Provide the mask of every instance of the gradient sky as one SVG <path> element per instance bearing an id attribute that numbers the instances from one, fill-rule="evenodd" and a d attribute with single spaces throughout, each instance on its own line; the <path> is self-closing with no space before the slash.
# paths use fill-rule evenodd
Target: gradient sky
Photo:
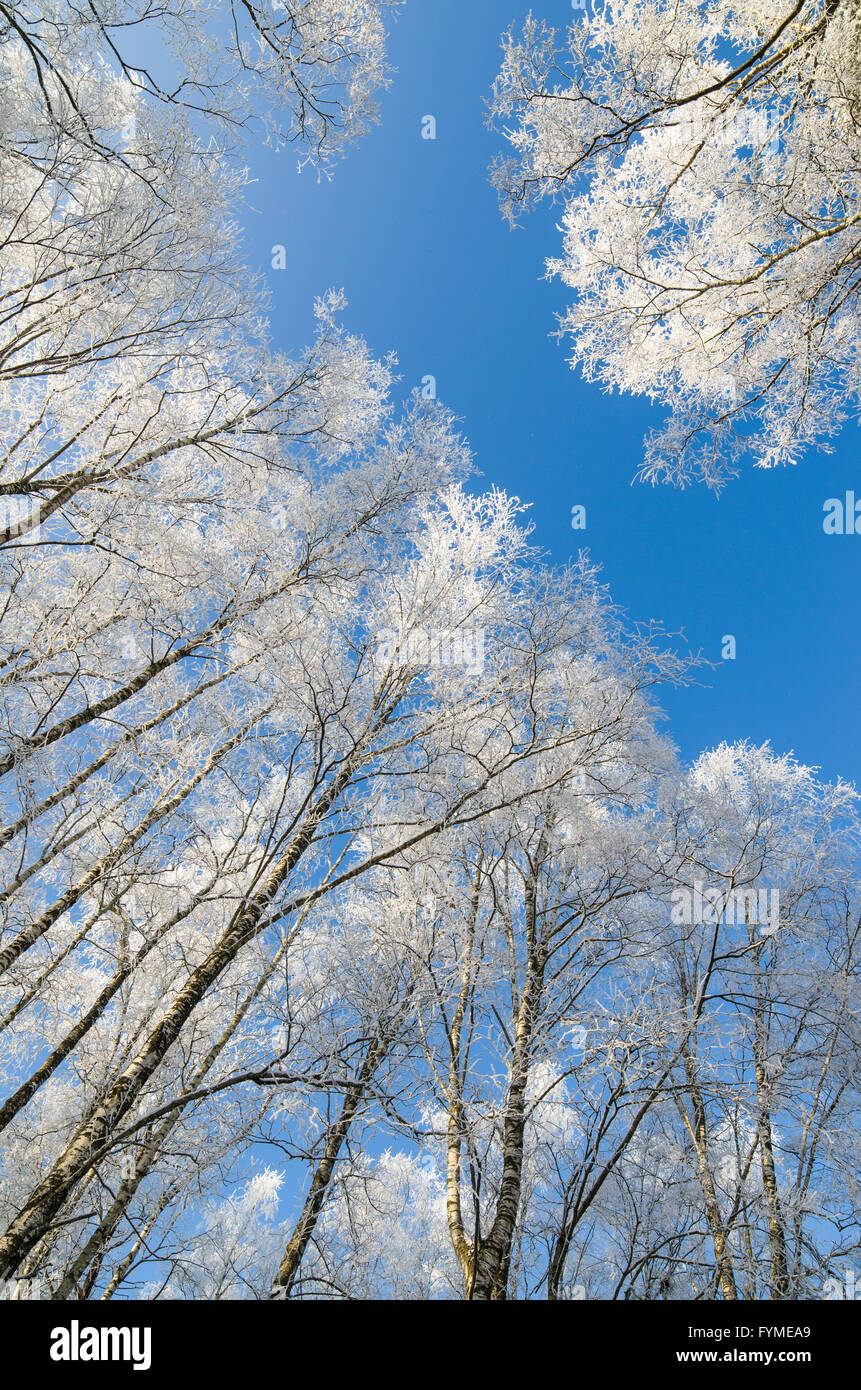
<path id="1" fill-rule="evenodd" d="M 642 459 L 642 434 L 663 412 L 583 382 L 566 362 L 566 347 L 551 335 L 570 292 L 544 277 L 544 260 L 560 252 L 559 205 L 540 207 L 514 232 L 503 221 L 486 172 L 503 139 L 486 128 L 484 103 L 499 65 L 501 31 L 522 21 L 530 6 L 507 0 L 407 0 L 391 29 L 389 52 L 397 71 L 381 102 L 382 124 L 349 153 L 330 182 L 296 170 L 296 153 L 252 149 L 248 156 L 254 178 L 245 219 L 248 262 L 265 273 L 272 290 L 272 338 L 285 350 L 297 350 L 313 337 L 312 300 L 331 286 L 345 289 L 349 302 L 344 321 L 379 354 L 396 351 L 404 395 L 433 373 L 441 400 L 458 415 L 483 477 L 476 486 L 498 485 L 532 504 L 533 539 L 552 561 L 564 562 L 583 545 L 602 567 L 602 578 L 631 621 L 658 619 L 719 665 L 699 673 L 697 687 L 661 693 L 671 733 L 686 760 L 724 740 L 764 741 L 810 765 L 861 783 L 861 754 L 855 725 L 860 646 L 856 615 L 861 537 L 823 533 L 823 502 L 861 488 L 857 424 L 846 426 L 831 455 L 810 454 L 800 467 L 767 472 L 750 468 L 717 498 L 704 488 L 653 487 L 633 481 Z M 559 25 L 572 14 L 567 0 L 534 0 L 535 13 Z M 571 507 L 587 506 L 587 531 L 571 530 Z M 720 661 L 723 634 L 737 639 L 737 660 Z M 286 246 L 286 270 L 271 270 L 271 247 Z M 436 117 L 437 140 L 421 139 L 422 117 Z"/>

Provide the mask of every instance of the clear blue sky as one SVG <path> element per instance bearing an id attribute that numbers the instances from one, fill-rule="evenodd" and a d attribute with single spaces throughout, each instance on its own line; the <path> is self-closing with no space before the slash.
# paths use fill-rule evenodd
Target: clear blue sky
<path id="1" fill-rule="evenodd" d="M 559 253 L 558 207 L 542 206 L 514 233 L 503 223 L 486 172 L 502 138 L 486 129 L 484 102 L 498 67 L 500 33 L 530 7 L 510 0 L 407 0 L 390 32 L 390 54 L 397 71 L 390 91 L 382 95 L 382 122 L 339 166 L 332 182 L 317 182 L 312 170 L 297 174 L 295 152 L 250 151 L 254 184 L 246 220 L 249 263 L 265 272 L 271 288 L 273 337 L 281 348 L 297 349 L 312 338 L 312 300 L 332 285 L 347 291 L 346 323 L 378 353 L 397 352 L 405 395 L 428 373 L 437 378 L 439 396 L 461 419 L 486 485 L 496 484 L 532 503 L 535 542 L 561 563 L 585 545 L 630 620 L 656 618 L 719 662 L 723 634 L 736 635 L 737 659 L 701 673 L 703 687 L 662 694 L 671 732 L 686 759 L 724 739 L 766 740 L 824 772 L 861 782 L 861 760 L 856 727 L 860 646 L 856 615 L 861 556 L 861 536 L 825 536 L 822 527 L 824 499 L 861 489 L 858 425 L 847 425 L 832 455 L 812 455 L 798 468 L 764 473 L 751 469 L 716 498 L 704 489 L 677 490 L 631 483 L 641 461 L 641 436 L 660 413 L 633 399 L 605 395 L 570 371 L 564 346 L 552 337 L 555 315 L 568 301 L 564 285 L 543 280 L 545 258 Z M 561 25 L 571 13 L 566 0 L 536 0 L 535 12 Z M 587 531 L 573 532 L 569 516 L 575 502 L 587 507 Z M 429 113 L 437 119 L 437 140 L 421 139 L 421 119 Z M 287 248 L 287 269 L 271 270 L 271 246 Z"/>

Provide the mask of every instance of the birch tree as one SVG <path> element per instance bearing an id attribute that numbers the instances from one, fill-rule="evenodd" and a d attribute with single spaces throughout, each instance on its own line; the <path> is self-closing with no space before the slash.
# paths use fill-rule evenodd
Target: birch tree
<path id="1" fill-rule="evenodd" d="M 842 1249 L 842 1217 L 829 1217 L 830 1181 L 813 1197 L 815 1153 L 830 1147 L 830 1162 L 841 1168 L 839 1132 L 857 1107 L 859 1073 L 855 1016 L 858 965 L 853 922 L 856 891 L 853 844 L 857 831 L 851 789 L 816 785 L 809 771 L 764 749 L 736 746 L 702 757 L 692 771 L 677 825 L 685 836 L 684 855 L 698 884 L 685 889 L 674 918 L 684 930 L 671 951 L 683 1041 L 674 1092 L 714 1249 L 714 1278 L 723 1299 L 806 1297 L 832 1239 Z M 830 1059 L 842 1058 L 832 1073 Z"/>

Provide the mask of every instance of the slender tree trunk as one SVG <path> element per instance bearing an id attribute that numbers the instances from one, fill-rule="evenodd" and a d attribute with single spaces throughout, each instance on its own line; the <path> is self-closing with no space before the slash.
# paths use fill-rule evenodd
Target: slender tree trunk
<path id="1" fill-rule="evenodd" d="M 545 954 L 538 940 L 535 880 L 530 878 L 526 885 L 526 904 L 527 962 L 524 983 L 519 1002 L 503 1131 L 503 1168 L 494 1219 L 487 1237 L 481 1241 L 475 1259 L 475 1273 L 471 1293 L 472 1301 L 501 1301 L 506 1299 L 510 1263 L 521 1198 L 526 1114 L 526 1101 L 531 1053 L 543 986 Z"/>
<path id="2" fill-rule="evenodd" d="M 693 1114 L 692 1122 L 680 1105 L 684 1122 L 692 1141 L 696 1158 L 699 1183 L 703 1194 L 706 1216 L 711 1233 L 719 1282 L 724 1300 L 736 1301 L 738 1297 L 736 1279 L 729 1249 L 728 1234 L 722 1218 L 708 1153 L 708 1129 L 706 1109 L 696 1075 L 696 1062 L 687 1048 L 684 1057 L 688 1092 L 690 1096 Z"/>
<path id="3" fill-rule="evenodd" d="M 166 1188 L 156 1204 L 154 1209 L 141 1228 L 139 1233 L 129 1250 L 120 1262 L 110 1279 L 102 1296 L 102 1301 L 109 1301 L 124 1280 L 147 1239 L 163 1212 L 180 1190 L 181 1184 L 177 1183 Z M 101 1266 L 101 1260 L 94 1260 L 82 1288 L 82 1299 L 89 1299 Z"/>
<path id="4" fill-rule="evenodd" d="M 465 1131 L 465 1114 L 463 1102 L 463 1075 L 467 1060 L 462 1057 L 463 1026 L 474 983 L 473 968 L 475 934 L 480 895 L 481 871 L 478 866 L 471 899 L 458 994 L 451 1022 L 448 1028 L 449 1061 L 446 1091 L 448 1106 L 446 1165 L 446 1211 L 450 1238 L 463 1275 L 467 1299 L 471 1296 L 475 1267 L 475 1243 L 467 1237 L 464 1227 L 461 1188 L 462 1149 Z M 478 1230 L 475 1238 L 481 1239 Z"/>
<path id="5" fill-rule="evenodd" d="M 328 1128 L 323 1155 L 315 1170 L 307 1197 L 300 1217 L 289 1240 L 271 1288 L 270 1298 L 282 1300 L 289 1298 L 330 1188 L 338 1157 L 370 1082 L 391 1045 L 392 1033 L 388 1030 L 378 1034 L 368 1051 L 355 1082 L 346 1093 L 338 1119 Z"/>
<path id="6" fill-rule="evenodd" d="M 785 1230 L 774 1159 L 773 1136 L 770 1108 L 770 1087 L 766 1068 L 768 1057 L 768 1028 L 760 968 L 760 949 L 754 953 L 756 972 L 755 1038 L 755 1075 L 757 1095 L 757 1131 L 759 1142 L 761 1171 L 766 1209 L 771 1257 L 771 1295 L 776 1301 L 789 1297 L 789 1277 Z"/>

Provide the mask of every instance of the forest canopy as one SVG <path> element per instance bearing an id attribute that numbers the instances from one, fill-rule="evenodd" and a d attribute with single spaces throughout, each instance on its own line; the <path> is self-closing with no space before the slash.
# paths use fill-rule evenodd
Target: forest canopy
<path id="1" fill-rule="evenodd" d="M 469 449 L 445 406 L 395 392 L 396 365 L 345 328 L 343 294 L 318 301 L 314 342 L 291 356 L 272 342 L 262 287 L 243 267 L 241 142 L 262 127 L 324 164 L 374 118 L 373 94 L 386 79 L 383 4 L 362 0 L 212 4 L 8 4 L 0 2 L 0 519 L 0 1276 L 11 1296 L 63 1299 L 782 1299 L 815 1296 L 858 1246 L 859 948 L 857 793 L 763 744 L 727 742 L 685 765 L 661 724 L 660 689 L 692 680 L 697 662 L 655 624 L 633 625 L 617 610 L 589 558 L 555 568 L 535 548 L 520 499 L 478 486 Z M 523 176 L 564 185 L 567 278 L 584 288 L 603 328 L 569 319 L 587 360 L 613 363 L 617 332 L 640 334 L 639 387 L 665 392 L 678 430 L 712 406 L 721 372 L 736 371 L 741 412 L 757 395 L 765 462 L 834 425 L 836 387 L 854 287 L 850 217 L 836 205 L 855 113 L 845 65 L 847 7 L 805 5 L 779 35 L 777 5 L 709 6 L 688 23 L 632 1 L 567 40 L 574 59 L 604 53 L 589 81 L 607 85 L 623 51 L 652 79 L 585 124 L 579 86 L 531 100 L 550 40 L 535 24 L 507 48 L 497 107 L 507 118 L 521 100 Z M 634 303 L 630 267 L 648 262 L 671 203 L 728 179 L 712 130 L 742 89 L 758 101 L 770 72 L 818 91 L 845 83 L 843 104 L 789 110 L 779 151 L 757 151 L 787 203 L 750 313 L 734 289 L 672 283 Z M 822 287 L 768 398 L 761 391 L 805 275 Z M 834 168 L 798 161 L 785 189 L 788 128 L 805 148 L 828 120 Z M 689 372 L 680 295 L 714 328 Z M 709 136 L 681 134 L 670 116 L 719 70 L 726 80 L 691 103 Z M 161 68 L 135 60 L 136 31 L 157 27 L 167 55 Z M 676 159 L 688 172 L 655 203 L 628 195 L 665 177 Z M 790 426 L 782 382 L 805 380 L 806 413 Z M 586 214 L 618 219 L 618 267 Z M 748 206 L 743 173 L 720 205 L 730 223 Z M 719 41 L 729 22 L 747 76 L 731 74 Z M 733 418 L 710 418 L 705 431 L 723 447 Z M 707 232 L 679 208 L 679 243 Z M 816 245 L 797 228 L 817 199 Z M 593 180 L 588 196 L 573 191 L 581 164 Z"/>

